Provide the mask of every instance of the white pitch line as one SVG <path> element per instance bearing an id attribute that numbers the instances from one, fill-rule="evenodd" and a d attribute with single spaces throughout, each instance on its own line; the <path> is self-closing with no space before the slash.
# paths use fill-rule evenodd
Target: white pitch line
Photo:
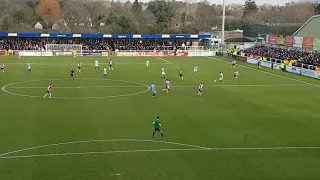
<path id="1" fill-rule="evenodd" d="M 17 150 L 8 152 L 6 153 L 0 154 L 0 158 L 1 157 L 11 154 L 26 151 L 31 150 L 44 148 L 49 147 L 65 145 L 72 144 L 79 144 L 97 142 L 117 142 L 121 141 L 134 142 L 146 142 L 161 143 L 175 145 L 183 146 L 188 147 L 203 149 L 209 149 L 209 148 L 201 146 L 194 145 L 181 143 L 175 142 L 162 141 L 150 140 L 129 139 L 108 139 L 106 140 L 95 140 L 79 141 L 75 141 L 59 143 L 50 144 L 38 146 L 27 148 Z"/>
<path id="2" fill-rule="evenodd" d="M 289 150 L 293 150 L 314 149 L 320 149 L 320 147 L 312 146 L 308 147 L 251 147 L 245 148 L 247 147 L 240 148 L 242 147 L 230 148 L 205 148 L 177 149 L 150 149 L 132 150 L 128 150 L 110 151 L 90 152 L 78 152 L 60 153 L 40 154 L 30 155 L 10 156 L 0 156 L 0 159 L 11 159 L 24 158 L 43 157 L 64 156 L 85 155 L 97 155 L 106 154 L 127 153 L 131 153 L 152 152 L 165 152 L 190 151 L 188 152 L 195 151 L 235 151 L 256 150 L 271 151 L 278 150 L 282 150 L 280 151 Z"/>
<path id="3" fill-rule="evenodd" d="M 32 65 L 49 66 L 60 66 L 71 65 L 69 66 L 73 65 L 76 66 L 76 64 L 72 63 L 73 64 L 69 63 L 31 63 Z M 127 62 L 129 63 L 123 62 L 117 62 L 113 64 L 116 65 L 145 65 L 145 63 L 141 63 Z M 7 62 L 9 63 L 4 63 L 2 64 L 17 65 L 26 65 L 26 63 L 17 63 Z M 90 64 L 85 63 L 81 65 L 86 66 L 90 66 L 94 67 L 94 63 Z M 156 65 L 163 65 L 168 63 L 151 63 L 150 64 L 154 65 L 158 64 Z M 104 64 L 108 65 L 110 63 L 99 63 L 100 65 L 104 65 Z"/>
<path id="4" fill-rule="evenodd" d="M 77 86 L 73 87 L 54 87 L 54 89 L 71 89 L 88 88 L 144 88 L 147 86 Z M 46 88 L 48 87 L 6 87 L 6 89 L 41 89 Z"/>
<path id="5" fill-rule="evenodd" d="M 320 85 L 318 85 L 310 83 L 303 81 L 288 77 L 273 73 L 259 70 L 256 69 L 251 67 L 239 64 L 236 65 L 242 67 L 253 70 L 267 74 L 268 74 L 279 77 L 286 79 L 287 79 L 298 82 L 310 85 L 311 86 L 317 87 L 320 88 Z M 229 62 L 222 60 L 218 58 L 211 57 L 207 57 L 209 58 L 217 60 L 225 63 L 229 63 Z"/>
<path id="6" fill-rule="evenodd" d="M 158 59 L 166 62 L 170 64 L 174 64 L 173 63 L 169 61 L 159 57 L 155 57 Z"/>
<path id="7" fill-rule="evenodd" d="M 224 85 L 218 84 L 216 85 L 204 85 L 207 87 L 279 87 L 284 86 L 282 87 L 291 86 L 308 86 L 310 85 L 304 84 L 279 84 L 253 85 L 248 84 L 246 85 Z M 71 89 L 88 88 L 144 88 L 147 86 L 77 86 L 73 87 L 54 87 L 54 89 Z M 43 89 L 48 87 L 38 87 L 34 86 L 36 87 L 6 87 L 6 89 Z M 196 85 L 191 85 L 189 86 L 172 86 L 170 87 L 177 88 L 186 88 L 199 87 Z"/>
<path id="8" fill-rule="evenodd" d="M 271 84 L 267 85 L 269 84 L 263 85 L 248 85 L 250 84 L 246 85 L 224 85 L 218 84 L 216 85 L 204 85 L 204 87 L 278 87 L 285 86 L 283 87 L 290 86 L 307 86 L 307 84 Z M 173 88 L 184 88 L 197 87 L 199 86 L 193 86 L 189 85 L 191 86 L 170 86 Z"/>
<path id="9" fill-rule="evenodd" d="M 62 153 L 44 154 L 29 155 L 13 156 L 0 156 L 0 159 L 5 159 L 22 158 L 41 157 L 62 156 L 79 155 L 84 155 L 103 154 L 109 154 L 122 153 L 126 153 L 145 152 L 154 152 L 173 151 L 183 151 L 206 150 L 204 149 L 153 149 L 148 149 L 144 150 L 132 150 L 114 151 L 110 151 L 92 152 L 84 152 L 66 153 Z"/>
<path id="10" fill-rule="evenodd" d="M 99 97 L 76 97 L 72 98 L 68 97 L 50 97 L 53 99 L 66 99 L 64 100 L 71 99 L 95 99 L 108 98 L 123 97 L 136 95 L 144 93 L 150 90 L 150 86 L 148 85 L 137 82 L 132 81 L 120 80 L 107 79 L 89 78 L 77 78 L 80 79 L 92 79 L 106 81 L 113 81 L 130 83 L 139 85 L 140 86 L 145 86 L 147 89 L 143 91 L 132 93 L 116 95 L 103 96 Z M 22 94 L 11 92 L 6 89 L 7 88 L 13 85 L 24 83 L 31 82 L 54 80 L 65 80 L 63 79 L 45 79 L 41 80 L 33 80 L 16 82 L 7 84 L 2 87 L 2 91 L 3 91 L 9 94 L 19 96 L 35 98 L 44 98 L 41 96 L 34 96 L 30 95 Z M 65 79 L 69 79 L 71 78 L 67 78 Z M 76 88 L 78 88 L 77 86 Z"/>

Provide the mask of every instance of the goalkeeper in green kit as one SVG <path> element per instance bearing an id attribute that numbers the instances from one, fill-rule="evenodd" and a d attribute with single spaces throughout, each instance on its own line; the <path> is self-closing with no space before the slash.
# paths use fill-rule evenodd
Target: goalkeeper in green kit
<path id="1" fill-rule="evenodd" d="M 161 126 L 160 120 L 158 115 L 157 118 L 153 123 L 154 127 L 154 131 L 152 136 L 154 139 L 154 136 L 157 131 L 161 133 L 161 138 L 163 138 L 163 133 L 160 128 Z"/>

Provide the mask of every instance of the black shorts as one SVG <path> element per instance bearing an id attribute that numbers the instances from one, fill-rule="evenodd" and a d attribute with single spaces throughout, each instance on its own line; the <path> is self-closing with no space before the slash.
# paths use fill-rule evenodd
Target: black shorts
<path id="1" fill-rule="evenodd" d="M 109 65 L 109 67 L 112 67 L 112 65 Z"/>
<path id="2" fill-rule="evenodd" d="M 71 74 L 71 77 L 74 77 L 74 74 Z"/>
<path id="3" fill-rule="evenodd" d="M 237 75 L 234 75 L 234 77 L 237 77 Z"/>
<path id="4" fill-rule="evenodd" d="M 184 75 L 180 74 L 179 73 L 179 77 L 182 77 Z"/>
<path id="5" fill-rule="evenodd" d="M 48 90 L 47 91 L 48 94 L 52 92 Z"/>
<path id="6" fill-rule="evenodd" d="M 155 128 L 154 131 L 156 132 L 158 132 L 156 131 L 161 132 L 160 128 Z"/>
<path id="7" fill-rule="evenodd" d="M 79 67 L 78 65 L 78 69 L 81 69 L 80 65 Z"/>
<path id="8" fill-rule="evenodd" d="M 235 64 L 232 64 L 232 66 L 235 66 Z"/>
<path id="9" fill-rule="evenodd" d="M 0 68 L 2 70 L 4 70 L 4 68 Z"/>
<path id="10" fill-rule="evenodd" d="M 201 88 L 200 90 L 199 88 L 199 92 L 202 92 Z"/>

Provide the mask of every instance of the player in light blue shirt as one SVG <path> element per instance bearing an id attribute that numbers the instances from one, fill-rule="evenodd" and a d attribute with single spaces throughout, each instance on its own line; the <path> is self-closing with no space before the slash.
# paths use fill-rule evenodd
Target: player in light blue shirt
<path id="1" fill-rule="evenodd" d="M 104 67 L 103 72 L 105 78 L 107 75 L 107 71 L 108 71 L 106 67 Z"/>
<path id="2" fill-rule="evenodd" d="M 198 71 L 198 66 L 195 66 L 194 69 L 194 71 L 192 72 L 197 73 Z"/>
<path id="3" fill-rule="evenodd" d="M 31 73 L 31 63 L 28 62 L 27 64 L 28 72 L 29 73 Z"/>
<path id="4" fill-rule="evenodd" d="M 153 96 L 155 99 L 156 95 L 156 87 L 154 83 L 152 83 L 151 86 L 151 90 L 153 94 L 152 98 Z"/>

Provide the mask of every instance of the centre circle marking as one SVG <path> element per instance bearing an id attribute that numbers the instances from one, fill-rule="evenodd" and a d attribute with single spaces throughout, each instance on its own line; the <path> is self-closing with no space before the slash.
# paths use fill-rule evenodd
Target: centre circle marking
<path id="1" fill-rule="evenodd" d="M 123 97 L 136 95 L 144 93 L 150 90 L 150 86 L 147 85 L 142 83 L 132 81 L 122 80 L 107 79 L 89 78 L 78 78 L 76 79 L 93 80 L 110 81 L 121 82 L 130 83 L 134 84 L 141 85 L 141 87 L 146 87 L 147 89 L 142 91 L 133 93 L 125 94 L 114 95 L 106 96 L 88 97 L 73 97 L 75 98 L 67 97 L 51 97 L 51 99 L 99 99 L 106 98 Z M 31 82 L 48 81 L 54 81 L 67 80 L 71 80 L 67 78 L 65 79 L 51 79 L 33 80 L 23 81 L 11 83 L 7 84 L 2 87 L 2 91 L 3 91 L 9 94 L 19 96 L 35 98 L 43 98 L 43 96 L 36 96 L 24 94 L 16 93 L 9 91 L 5 88 L 8 88 L 13 85 Z M 77 88 L 82 88 L 78 86 Z"/>
<path id="2" fill-rule="evenodd" d="M 30 147 L 28 148 L 20 149 L 0 154 L 0 159 L 22 158 L 35 157 L 56 156 L 76 155 L 97 154 L 119 153 L 145 152 L 151 152 L 172 151 L 185 151 L 206 150 L 211 150 L 212 148 L 205 147 L 196 145 L 181 143 L 177 142 L 163 141 L 152 140 L 134 139 L 107 139 L 103 140 L 94 140 L 74 141 L 57 143 L 44 145 Z M 12 155 L 12 154 L 29 151 L 31 150 L 42 149 L 53 147 L 57 147 L 65 145 L 76 144 L 98 143 L 96 142 L 143 142 L 154 143 L 165 144 L 181 146 L 186 148 L 164 149 L 147 149 L 141 150 L 137 149 L 135 150 L 113 151 L 90 152 L 66 153 L 54 154 L 40 154 L 16 156 Z"/>

